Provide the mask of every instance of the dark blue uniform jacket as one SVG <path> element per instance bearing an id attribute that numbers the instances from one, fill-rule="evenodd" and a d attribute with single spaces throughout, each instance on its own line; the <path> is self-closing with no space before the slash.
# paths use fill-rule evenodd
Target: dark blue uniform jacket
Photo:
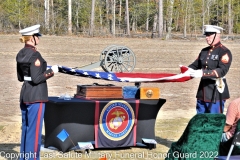
<path id="1" fill-rule="evenodd" d="M 26 44 L 24 48 L 20 50 L 16 57 L 17 65 L 17 76 L 19 81 L 23 83 L 20 95 L 20 102 L 29 103 L 41 102 L 45 102 L 48 101 L 48 91 L 47 84 L 46 80 L 54 75 L 54 73 L 52 69 L 47 69 L 47 62 L 44 60 L 39 52 L 35 50 L 35 47 Z M 32 80 L 24 80 L 24 76 L 29 78 L 30 76 Z"/>
<path id="2" fill-rule="evenodd" d="M 201 51 L 198 57 L 193 63 L 189 65 L 190 68 L 195 69 L 202 69 L 203 71 L 203 75 L 200 82 L 197 93 L 196 98 L 203 101 L 207 102 L 211 102 L 213 95 L 215 83 L 215 79 L 214 81 L 213 78 L 217 78 L 224 77 L 227 73 L 230 67 L 232 60 L 232 55 L 229 49 L 224 46 L 219 42 L 219 43 L 214 46 L 210 46 L 203 49 Z M 230 96 L 227 83 L 225 77 L 223 80 L 225 84 L 225 88 L 221 96 L 222 96 L 222 100 L 224 100 L 230 98 Z M 220 94 L 216 89 L 216 93 L 215 100 L 220 100 Z"/>

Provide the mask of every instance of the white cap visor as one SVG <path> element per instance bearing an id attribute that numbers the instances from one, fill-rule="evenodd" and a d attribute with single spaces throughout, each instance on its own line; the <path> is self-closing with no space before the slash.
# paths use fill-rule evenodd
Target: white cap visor
<path id="1" fill-rule="evenodd" d="M 19 31 L 19 34 L 20 32 L 23 36 L 27 35 L 25 36 L 30 35 L 34 35 L 41 36 L 41 34 L 39 32 L 40 25 L 39 24 L 37 25 L 33 25 L 35 26 L 28 27 Z"/>
<path id="2" fill-rule="evenodd" d="M 224 29 L 223 28 L 218 26 L 210 25 L 204 25 L 205 28 L 204 33 L 205 31 L 204 36 L 207 32 L 220 33 L 222 32 L 220 31 Z"/>

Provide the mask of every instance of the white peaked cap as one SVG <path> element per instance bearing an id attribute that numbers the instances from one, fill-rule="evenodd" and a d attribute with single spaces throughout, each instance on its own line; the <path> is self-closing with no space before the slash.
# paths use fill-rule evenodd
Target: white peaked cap
<path id="1" fill-rule="evenodd" d="M 39 32 L 40 25 L 39 24 L 29 27 L 23 29 L 18 32 L 20 33 L 24 36 L 25 35 L 32 35 L 37 34 L 35 35 L 41 36 L 41 34 Z"/>
<path id="2" fill-rule="evenodd" d="M 204 25 L 204 32 L 207 33 L 205 32 L 210 32 L 221 33 L 221 30 L 225 30 L 223 28 L 218 26 L 212 25 Z"/>

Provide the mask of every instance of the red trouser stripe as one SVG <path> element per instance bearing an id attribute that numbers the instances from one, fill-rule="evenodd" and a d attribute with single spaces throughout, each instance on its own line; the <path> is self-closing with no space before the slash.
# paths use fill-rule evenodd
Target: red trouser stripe
<path id="1" fill-rule="evenodd" d="M 35 142 L 34 145 L 35 143 L 34 149 L 34 153 L 37 153 L 38 147 L 38 139 L 39 135 L 38 137 L 39 133 L 39 130 L 41 121 L 42 109 L 42 103 L 40 103 L 40 107 L 39 107 L 37 119 L 36 126 Z M 34 160 L 36 159 L 36 155 L 34 158 Z"/>

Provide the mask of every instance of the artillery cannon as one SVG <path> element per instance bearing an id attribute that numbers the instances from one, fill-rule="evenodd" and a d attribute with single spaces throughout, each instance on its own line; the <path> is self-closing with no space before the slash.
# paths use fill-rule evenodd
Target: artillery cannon
<path id="1" fill-rule="evenodd" d="M 88 65 L 81 67 L 80 67 L 76 69 L 85 70 L 91 70 L 100 66 L 101 66 L 104 71 L 107 72 L 132 72 L 136 64 L 136 59 L 134 53 L 127 47 L 126 46 L 110 45 L 103 50 L 100 55 L 100 59 L 98 62 L 92 63 Z"/>

